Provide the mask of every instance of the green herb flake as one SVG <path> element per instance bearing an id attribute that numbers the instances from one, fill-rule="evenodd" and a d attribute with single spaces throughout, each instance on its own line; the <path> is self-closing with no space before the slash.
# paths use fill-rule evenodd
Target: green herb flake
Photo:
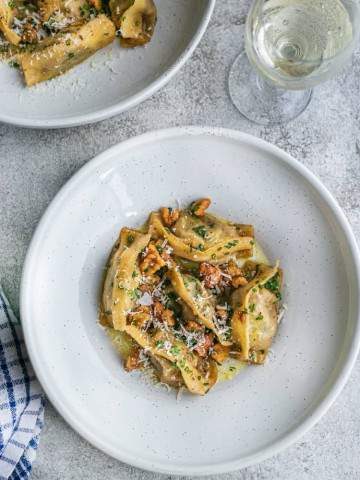
<path id="1" fill-rule="evenodd" d="M 75 57 L 75 53 L 73 52 L 69 52 L 68 55 L 68 59 L 71 59 Z"/>
<path id="2" fill-rule="evenodd" d="M 258 321 L 263 320 L 264 317 L 261 313 L 254 319 Z"/>
<path id="3" fill-rule="evenodd" d="M 231 240 L 233 241 L 229 241 L 229 242 L 223 246 L 228 249 L 229 249 L 236 246 L 238 244 L 238 240 Z"/>
<path id="4" fill-rule="evenodd" d="M 129 246 L 134 242 L 135 238 L 133 234 L 129 234 L 127 237 L 127 246 Z"/>
<path id="5" fill-rule="evenodd" d="M 156 348 L 158 349 L 162 349 L 164 346 L 164 341 L 159 340 L 159 341 L 156 342 Z"/>
<path id="6" fill-rule="evenodd" d="M 200 244 L 195 248 L 198 250 L 203 252 L 204 251 L 205 251 L 204 245 Z"/>
<path id="7" fill-rule="evenodd" d="M 178 356 L 180 352 L 180 348 L 177 346 L 172 346 L 169 351 L 170 354 L 176 356 L 177 354 Z"/>
<path id="8" fill-rule="evenodd" d="M 16 4 L 14 0 L 9 0 L 8 3 L 9 8 L 13 9 L 16 8 Z"/>
<path id="9" fill-rule="evenodd" d="M 270 291 L 275 294 L 276 297 L 279 301 L 282 298 L 280 290 L 280 277 L 278 273 L 275 274 L 275 275 L 264 284 L 264 287 Z"/>
<path id="10" fill-rule="evenodd" d="M 16 68 L 16 69 L 20 68 L 20 66 L 18 62 L 14 60 L 12 60 L 9 62 L 9 66 L 12 68 Z"/>
<path id="11" fill-rule="evenodd" d="M 140 290 L 136 288 L 137 289 L 129 290 L 128 293 L 129 297 L 134 301 L 139 299 L 141 296 L 141 292 Z"/>
<path id="12" fill-rule="evenodd" d="M 192 230 L 199 236 L 205 239 L 207 236 L 207 230 L 204 225 L 200 225 L 198 226 L 193 228 Z"/>
<path id="13" fill-rule="evenodd" d="M 252 314 L 255 310 L 256 305 L 253 303 L 249 305 L 249 310 Z"/>

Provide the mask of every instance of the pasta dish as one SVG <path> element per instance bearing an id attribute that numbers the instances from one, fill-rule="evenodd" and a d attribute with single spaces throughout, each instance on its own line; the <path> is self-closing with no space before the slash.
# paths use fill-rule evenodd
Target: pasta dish
<path id="1" fill-rule="evenodd" d="M 164 207 L 150 214 L 146 224 L 139 229 L 123 228 L 109 258 L 104 282 L 100 310 L 100 323 L 105 327 L 123 359 L 126 371 L 150 369 L 159 382 L 175 388 L 185 388 L 193 394 L 204 395 L 221 379 L 231 379 L 245 364 L 263 364 L 278 328 L 281 301 L 282 273 L 278 262 L 272 267 L 255 240 L 253 226 L 231 222 L 209 213 L 210 199 L 204 198 L 191 203 L 188 208 L 182 209 Z"/>
<path id="2" fill-rule="evenodd" d="M 157 13 L 153 0 L 0 0 L 0 58 L 8 60 L 11 66 L 18 68 L 22 71 L 27 87 L 63 74 L 112 42 L 118 36 L 122 47 L 129 48 L 148 43 L 151 39 L 156 25 Z"/>

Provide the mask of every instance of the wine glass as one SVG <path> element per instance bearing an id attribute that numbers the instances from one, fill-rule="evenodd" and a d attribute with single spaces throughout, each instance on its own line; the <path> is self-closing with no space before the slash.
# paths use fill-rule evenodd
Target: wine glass
<path id="1" fill-rule="evenodd" d="M 245 50 L 237 58 L 231 68 L 229 78 L 229 93 L 234 104 L 243 116 L 256 123 L 264 125 L 271 125 L 285 123 L 295 118 L 307 108 L 312 96 L 312 87 L 328 79 L 338 72 L 350 58 L 359 35 L 360 25 L 360 0 L 254 0 L 247 18 L 245 30 Z"/>

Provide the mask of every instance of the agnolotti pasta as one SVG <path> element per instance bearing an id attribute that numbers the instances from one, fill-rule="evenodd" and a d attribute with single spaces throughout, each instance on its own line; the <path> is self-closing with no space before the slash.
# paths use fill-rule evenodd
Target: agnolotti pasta
<path id="1" fill-rule="evenodd" d="M 280 311 L 282 272 L 277 264 L 273 267 L 264 262 L 264 255 L 255 242 L 253 226 L 237 224 L 207 213 L 211 199 L 199 199 L 184 210 L 165 208 L 151 213 L 145 225 L 137 230 L 123 227 L 109 257 L 103 288 L 100 310 L 100 323 L 105 326 L 115 346 L 123 358 L 126 371 L 139 370 L 150 371 L 158 381 L 174 388 L 185 388 L 193 394 L 204 395 L 222 378 L 230 378 L 234 375 L 223 375 L 228 367 L 230 373 L 238 370 L 233 363 L 263 364 L 277 330 Z"/>
<path id="2" fill-rule="evenodd" d="M 154 32 L 157 18 L 157 11 L 153 0 L 111 0 L 103 3 L 102 0 L 0 0 L 0 59 L 10 60 L 12 66 L 16 66 L 22 71 L 26 85 L 30 87 L 63 74 L 112 42 L 118 36 L 122 46 L 128 48 L 144 45 L 150 41 Z"/>

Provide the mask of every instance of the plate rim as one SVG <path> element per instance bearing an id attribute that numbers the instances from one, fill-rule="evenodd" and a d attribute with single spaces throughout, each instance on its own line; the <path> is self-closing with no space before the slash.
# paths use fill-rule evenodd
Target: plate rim
<path id="1" fill-rule="evenodd" d="M 10 115 L 5 115 L 0 112 L 0 122 L 5 124 L 32 129 L 57 129 L 74 127 L 92 124 L 103 120 L 108 119 L 133 108 L 152 96 L 169 82 L 179 71 L 190 58 L 199 44 L 207 29 L 215 7 L 216 0 L 206 0 L 208 3 L 195 33 L 179 57 L 169 66 L 167 70 L 146 87 L 135 94 L 109 107 L 99 109 L 94 112 L 67 117 L 61 116 L 57 118 L 47 120 L 15 118 Z"/>
<path id="2" fill-rule="evenodd" d="M 25 341 L 29 356 L 37 377 L 52 404 L 68 424 L 92 445 L 116 459 L 142 469 L 165 474 L 188 475 L 197 476 L 232 472 L 258 463 L 279 453 L 297 441 L 323 417 L 340 393 L 348 380 L 358 355 L 360 346 L 360 308 L 359 304 L 360 288 L 360 253 L 355 236 L 348 220 L 335 198 L 317 177 L 305 166 L 289 154 L 271 143 L 252 135 L 235 130 L 215 127 L 184 126 L 152 131 L 127 139 L 115 145 L 96 156 L 78 170 L 63 186 L 49 204 L 35 230 L 25 258 L 20 285 L 20 312 Z M 241 143 L 250 144 L 274 155 L 302 176 L 315 190 L 325 202 L 335 217 L 343 233 L 351 253 L 355 276 L 355 318 L 357 318 L 349 350 L 340 354 L 344 357 L 335 378 L 328 387 L 325 395 L 303 420 L 274 443 L 253 454 L 248 455 L 243 458 L 210 465 L 206 464 L 189 467 L 148 461 L 122 452 L 103 441 L 97 439 L 87 427 L 83 427 L 62 405 L 56 396 L 52 394 L 51 389 L 41 371 L 41 363 L 36 360 L 36 350 L 32 344 L 31 333 L 31 320 L 27 320 L 28 306 L 32 296 L 28 294 L 32 265 L 36 260 L 35 254 L 48 224 L 52 217 L 52 213 L 63 200 L 74 186 L 93 171 L 113 157 L 114 153 L 119 153 L 147 143 L 158 142 L 165 139 L 188 136 L 205 136 L 229 138 Z"/>

